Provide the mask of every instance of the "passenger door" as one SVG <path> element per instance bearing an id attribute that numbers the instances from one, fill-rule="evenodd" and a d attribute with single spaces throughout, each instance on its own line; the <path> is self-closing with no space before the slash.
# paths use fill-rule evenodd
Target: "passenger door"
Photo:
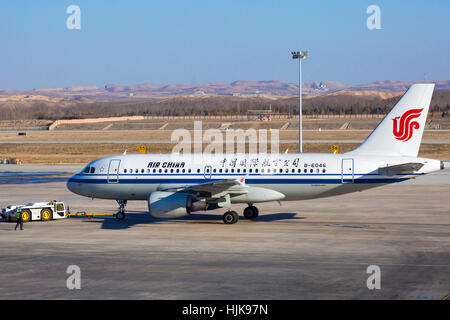
<path id="1" fill-rule="evenodd" d="M 118 183 L 119 181 L 119 173 L 120 161 L 122 160 L 114 159 L 110 161 L 108 169 L 107 182 L 110 183 Z"/>
<path id="2" fill-rule="evenodd" d="M 354 181 L 354 159 L 342 159 L 341 174 L 341 183 L 353 183 Z"/>

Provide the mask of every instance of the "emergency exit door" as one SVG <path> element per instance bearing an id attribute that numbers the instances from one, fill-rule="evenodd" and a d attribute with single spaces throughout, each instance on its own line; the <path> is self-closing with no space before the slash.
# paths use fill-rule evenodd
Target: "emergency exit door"
<path id="1" fill-rule="evenodd" d="M 354 159 L 342 159 L 341 174 L 341 183 L 353 183 L 354 181 Z"/>
<path id="2" fill-rule="evenodd" d="M 208 165 L 207 164 L 204 168 L 204 178 L 207 179 L 211 179 L 212 171 L 212 166 Z"/>

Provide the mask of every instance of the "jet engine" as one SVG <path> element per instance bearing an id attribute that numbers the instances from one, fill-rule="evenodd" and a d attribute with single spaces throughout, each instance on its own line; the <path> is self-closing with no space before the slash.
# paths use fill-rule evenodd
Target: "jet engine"
<path id="1" fill-rule="evenodd" d="M 206 210 L 208 207 L 207 203 L 205 199 L 198 199 L 190 194 L 178 192 L 159 191 L 151 192 L 148 198 L 148 206 L 150 214 L 155 217 L 162 218 L 176 218 L 188 215 L 193 211 Z"/>

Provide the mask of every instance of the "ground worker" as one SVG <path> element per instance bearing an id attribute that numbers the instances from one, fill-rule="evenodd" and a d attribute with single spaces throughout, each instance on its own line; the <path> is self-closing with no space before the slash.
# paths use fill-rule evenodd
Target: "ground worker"
<path id="1" fill-rule="evenodd" d="M 23 221 L 22 216 L 20 211 L 17 211 L 16 214 L 17 223 L 15 227 L 15 231 L 20 224 L 20 229 L 23 230 Z"/>

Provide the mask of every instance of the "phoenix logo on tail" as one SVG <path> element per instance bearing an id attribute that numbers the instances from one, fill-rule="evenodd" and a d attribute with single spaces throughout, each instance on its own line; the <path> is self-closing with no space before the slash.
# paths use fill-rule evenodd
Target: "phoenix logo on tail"
<path id="1" fill-rule="evenodd" d="M 393 118 L 393 133 L 396 139 L 405 142 L 411 139 L 414 129 L 419 129 L 420 125 L 417 121 L 411 121 L 414 119 L 420 117 L 423 108 L 421 109 L 413 109 L 406 111 L 400 118 L 400 116 Z"/>

